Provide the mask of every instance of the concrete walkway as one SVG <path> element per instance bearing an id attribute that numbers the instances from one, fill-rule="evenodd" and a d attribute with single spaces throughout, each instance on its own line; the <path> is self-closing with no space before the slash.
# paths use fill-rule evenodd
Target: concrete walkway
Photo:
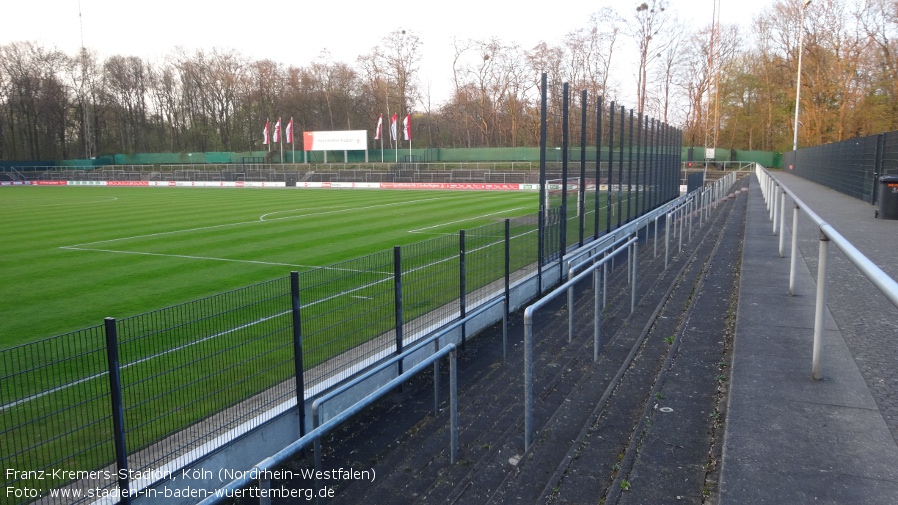
<path id="1" fill-rule="evenodd" d="M 719 502 L 724 505 L 771 503 L 779 504 L 828 503 L 898 504 L 898 447 L 892 426 L 891 395 L 898 395 L 898 389 L 892 383 L 898 364 L 898 335 L 888 323 L 876 325 L 884 343 L 867 342 L 870 332 L 853 329 L 864 324 L 851 319 L 850 300 L 865 297 L 884 299 L 849 263 L 833 258 L 840 255 L 831 249 L 831 284 L 849 290 L 849 295 L 838 295 L 835 288 L 829 302 L 834 311 L 842 299 L 849 307 L 844 318 L 827 311 L 822 364 L 823 380 L 811 378 L 811 362 L 816 284 L 816 232 L 808 219 L 798 225 L 803 256 L 799 258 L 795 297 L 788 294 L 791 214 L 787 214 L 785 258 L 779 257 L 778 244 L 757 180 L 752 174 L 746 223 L 729 401 L 723 452 Z M 894 265 L 898 246 L 898 221 L 874 220 L 871 205 L 790 175 L 774 175 L 891 276 L 896 274 L 883 266 L 883 259 Z M 883 320 L 890 321 L 894 308 L 887 302 L 876 306 Z M 882 367 L 874 366 L 877 358 L 866 359 L 867 353 L 881 357 Z M 845 333 L 862 333 L 857 343 Z"/>

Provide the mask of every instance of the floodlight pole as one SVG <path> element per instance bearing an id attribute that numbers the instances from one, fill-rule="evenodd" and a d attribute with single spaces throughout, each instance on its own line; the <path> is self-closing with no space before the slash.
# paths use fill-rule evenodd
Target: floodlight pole
<path id="1" fill-rule="evenodd" d="M 799 33 L 798 63 L 796 91 L 795 113 L 794 124 L 793 151 L 797 151 L 799 119 L 800 93 L 803 42 L 804 22 L 805 11 L 811 2 L 811 0 L 803 0 L 801 11 Z"/>

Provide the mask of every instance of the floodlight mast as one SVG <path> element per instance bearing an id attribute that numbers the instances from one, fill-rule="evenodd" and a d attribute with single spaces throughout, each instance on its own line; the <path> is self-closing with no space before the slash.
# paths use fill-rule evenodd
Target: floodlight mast
<path id="1" fill-rule="evenodd" d="M 81 93 L 80 91 L 83 111 L 83 131 L 85 150 L 84 154 L 86 159 L 93 159 L 96 155 L 96 148 L 93 135 L 92 124 L 93 120 L 92 113 L 92 86 L 89 78 L 87 61 L 88 59 L 87 51 L 84 45 L 84 40 L 83 19 L 81 9 L 81 2 L 79 0 L 78 7 L 79 22 L 81 42 Z M 85 83 L 87 89 L 85 92 Z"/>
<path id="2" fill-rule="evenodd" d="M 805 13 L 812 0 L 803 0 L 801 11 L 799 30 L 798 64 L 796 84 L 796 94 L 795 109 L 794 126 L 793 130 L 794 134 L 793 139 L 793 151 L 797 151 L 798 139 L 799 116 L 801 81 L 802 56 L 803 44 L 804 20 Z"/>

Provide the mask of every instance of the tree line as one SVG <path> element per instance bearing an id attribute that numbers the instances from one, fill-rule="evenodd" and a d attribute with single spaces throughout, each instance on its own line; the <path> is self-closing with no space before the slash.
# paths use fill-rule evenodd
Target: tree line
<path id="1" fill-rule="evenodd" d="M 555 43 L 543 42 L 529 48 L 495 38 L 454 40 L 452 61 L 444 62 L 451 74 L 451 93 L 438 102 L 419 82 L 422 42 L 413 31 L 398 29 L 386 35 L 381 43 L 352 62 L 335 61 L 325 52 L 304 68 L 245 57 L 238 50 L 216 49 L 189 52 L 178 47 L 159 63 L 136 56 L 114 55 L 101 60 L 90 48 L 71 55 L 30 40 L 0 46 L 0 160 L 46 160 L 80 158 L 119 153 L 158 152 L 244 151 L 263 150 L 261 129 L 268 119 L 293 117 L 296 132 L 315 130 L 373 129 L 380 115 L 414 115 L 414 147 L 462 147 L 535 146 L 539 143 L 540 75 L 549 74 L 550 144 L 560 143 L 561 83 L 569 83 L 572 123 L 580 117 L 580 90 L 587 90 L 587 109 L 594 112 L 597 101 L 633 104 L 637 113 L 683 129 L 685 146 L 774 151 L 791 150 L 799 49 L 802 40 L 799 146 L 816 145 L 898 128 L 898 0 L 777 0 L 746 27 L 713 23 L 698 28 L 682 21 L 666 0 L 648 0 L 622 12 L 605 7 Z"/>

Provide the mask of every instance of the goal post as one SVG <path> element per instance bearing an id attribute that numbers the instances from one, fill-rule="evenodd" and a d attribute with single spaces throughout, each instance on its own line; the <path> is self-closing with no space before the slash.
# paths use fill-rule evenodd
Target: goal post
<path id="1" fill-rule="evenodd" d="M 546 209 L 561 208 L 565 194 L 567 195 L 567 207 L 569 216 L 575 212 L 578 217 L 582 211 L 588 212 L 594 210 L 589 195 L 594 195 L 598 188 L 597 182 L 595 178 L 590 178 L 570 177 L 565 180 L 561 179 L 550 179 L 546 181 L 545 202 L 544 202 Z"/>

